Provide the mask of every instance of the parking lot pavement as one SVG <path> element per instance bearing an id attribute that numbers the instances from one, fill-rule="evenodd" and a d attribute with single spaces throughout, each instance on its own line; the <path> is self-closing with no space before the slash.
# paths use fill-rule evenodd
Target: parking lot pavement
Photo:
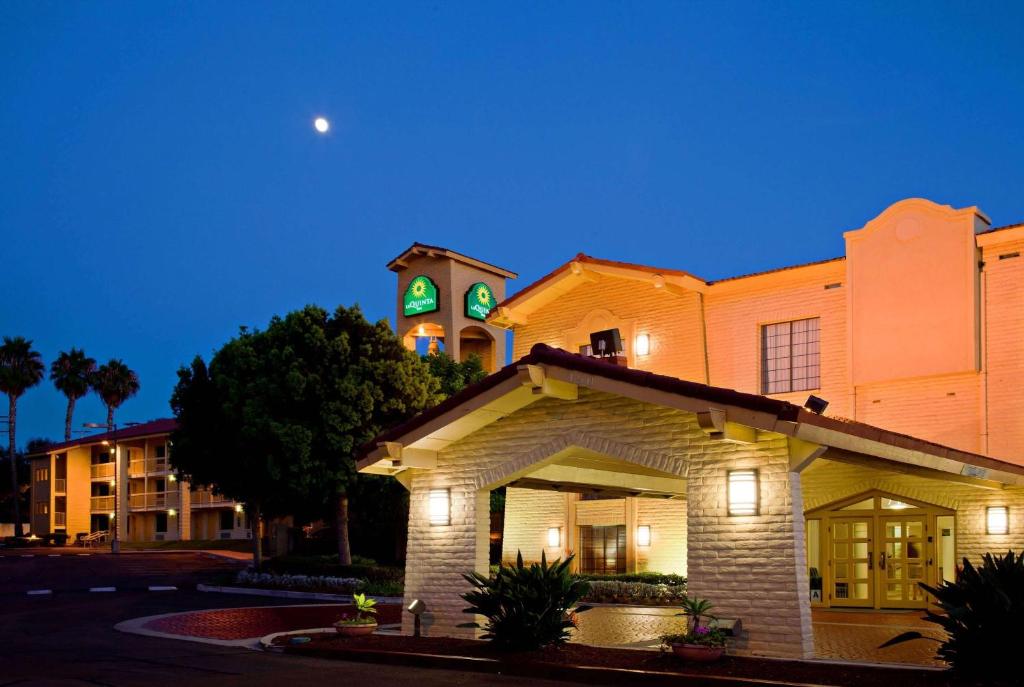
<path id="1" fill-rule="evenodd" d="M 243 649 L 121 633 L 113 629 L 117 623 L 134 618 L 192 610 L 280 605 L 280 599 L 196 592 L 195 584 L 229 569 L 230 561 L 198 554 L 155 553 L 137 557 L 100 555 L 79 558 L 36 556 L 30 558 L 0 559 L 0 590 L 13 583 L 21 592 L 0 591 L 0 685 L 101 685 L 113 687 L 180 687 L 184 685 L 233 685 L 255 687 L 288 684 L 315 686 L 362 683 L 371 677 L 376 684 L 439 687 L 472 685 L 502 687 L 522 684 L 521 678 L 312 659 L 272 654 Z M 179 590 L 159 594 L 142 589 L 155 580 L 171 581 Z M 55 588 L 53 595 L 29 596 L 23 590 L 32 585 Z M 116 594 L 58 590 L 80 590 L 88 586 L 117 586 Z M 538 687 L 555 687 L 556 682 L 530 681 Z"/>
<path id="2" fill-rule="evenodd" d="M 116 555 L 101 551 L 83 551 L 79 549 L 9 549 L 0 551 L 0 597 L 15 595 L 45 596 L 72 593 L 111 593 L 129 591 L 174 591 L 165 588 L 188 586 L 194 587 L 197 582 L 220 578 L 244 567 L 244 562 L 202 552 L 158 553 L 124 553 Z"/>

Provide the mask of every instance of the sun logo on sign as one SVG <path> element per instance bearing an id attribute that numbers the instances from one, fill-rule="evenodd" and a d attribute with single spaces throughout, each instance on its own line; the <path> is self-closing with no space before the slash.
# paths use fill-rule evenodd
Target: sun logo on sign
<path id="1" fill-rule="evenodd" d="M 411 288 L 411 292 L 413 296 L 417 298 L 421 298 L 425 296 L 427 291 L 427 285 L 424 279 L 417 279 L 412 283 Z"/>
<path id="2" fill-rule="evenodd" d="M 490 305 L 491 297 L 491 293 L 487 286 L 482 284 L 476 288 L 476 298 L 481 305 L 488 306 Z"/>

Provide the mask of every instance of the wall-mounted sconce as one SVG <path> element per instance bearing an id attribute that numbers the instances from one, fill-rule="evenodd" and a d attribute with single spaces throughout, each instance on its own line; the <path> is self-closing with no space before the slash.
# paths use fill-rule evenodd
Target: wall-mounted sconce
<path id="1" fill-rule="evenodd" d="M 174 482 L 177 480 L 176 476 L 173 474 L 169 475 L 168 476 L 168 481 L 173 483 Z"/>
<path id="2" fill-rule="evenodd" d="M 728 516 L 749 516 L 758 514 L 759 507 L 758 470 L 748 469 L 728 471 Z"/>
<path id="3" fill-rule="evenodd" d="M 169 515 L 168 516 L 172 517 L 176 515 L 177 513 L 178 512 L 174 509 L 169 509 L 167 513 Z"/>
<path id="4" fill-rule="evenodd" d="M 650 338 L 648 334 L 640 334 L 635 337 L 634 353 L 639 356 L 647 356 L 650 352 Z"/>
<path id="5" fill-rule="evenodd" d="M 548 547 L 561 547 L 561 527 L 550 527 L 547 531 L 547 543 Z"/>
<path id="6" fill-rule="evenodd" d="M 986 532 L 990 535 L 1004 535 L 1008 534 L 1009 526 L 1009 521 L 1008 508 L 1004 506 L 995 506 L 986 508 Z"/>
<path id="7" fill-rule="evenodd" d="M 648 547 L 651 543 L 651 527 L 648 525 L 642 525 L 637 527 L 637 535 L 636 542 L 638 547 Z"/>
<path id="8" fill-rule="evenodd" d="M 242 513 L 243 511 L 243 505 L 241 504 L 236 504 L 235 507 L 235 512 L 238 513 Z"/>
<path id="9" fill-rule="evenodd" d="M 450 525 L 450 489 L 434 489 L 429 492 L 429 521 L 431 525 Z"/>

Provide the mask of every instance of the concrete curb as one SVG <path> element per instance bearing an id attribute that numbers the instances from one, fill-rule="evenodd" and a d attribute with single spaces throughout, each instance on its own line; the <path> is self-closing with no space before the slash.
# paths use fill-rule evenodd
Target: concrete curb
<path id="1" fill-rule="evenodd" d="M 235 594 L 306 600 L 315 600 L 334 601 L 344 603 L 352 603 L 352 594 L 334 594 L 244 587 L 237 587 L 197 584 L 197 591 L 204 592 Z M 402 597 L 371 596 L 378 604 L 400 604 L 404 601 Z"/>

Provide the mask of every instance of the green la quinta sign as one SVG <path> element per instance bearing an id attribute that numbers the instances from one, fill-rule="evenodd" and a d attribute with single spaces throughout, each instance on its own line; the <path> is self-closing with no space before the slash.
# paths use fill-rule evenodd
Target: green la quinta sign
<path id="1" fill-rule="evenodd" d="M 403 295 L 403 311 L 405 316 L 412 316 L 437 311 L 439 307 L 437 285 L 426 275 L 421 275 L 414 278 L 409 284 Z"/>
<path id="2" fill-rule="evenodd" d="M 477 282 L 470 287 L 466 294 L 465 316 L 482 321 L 486 320 L 487 315 L 494 306 L 495 302 L 494 296 L 490 287 L 485 282 Z"/>

